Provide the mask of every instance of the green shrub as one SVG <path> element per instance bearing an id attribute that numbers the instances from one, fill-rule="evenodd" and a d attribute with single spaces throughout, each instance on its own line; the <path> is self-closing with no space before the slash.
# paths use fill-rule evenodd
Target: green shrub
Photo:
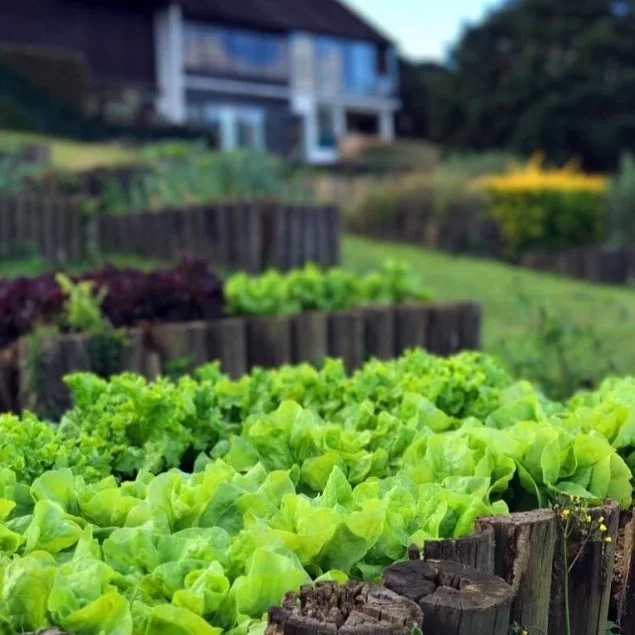
<path id="1" fill-rule="evenodd" d="M 635 243 L 635 158 L 630 153 L 621 157 L 619 169 L 615 179 L 610 183 L 607 204 L 607 236 L 610 242 L 618 247 Z"/>
<path id="2" fill-rule="evenodd" d="M 482 177 L 473 182 L 472 189 L 486 193 L 490 216 L 498 223 L 505 245 L 507 255 L 514 255 L 520 251 L 528 249 L 556 249 L 594 244 L 604 237 L 604 219 L 607 191 L 607 179 L 603 176 L 582 173 L 575 165 L 566 165 L 561 168 L 544 167 L 541 154 L 537 154 L 525 165 L 511 172 Z"/>

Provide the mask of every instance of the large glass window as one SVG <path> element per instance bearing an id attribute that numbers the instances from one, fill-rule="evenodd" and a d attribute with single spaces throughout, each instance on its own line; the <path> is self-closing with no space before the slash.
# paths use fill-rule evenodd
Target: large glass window
<path id="1" fill-rule="evenodd" d="M 338 39 L 328 36 L 320 36 L 316 39 L 317 83 L 320 90 L 334 92 L 341 92 L 357 94 L 372 94 L 377 91 L 378 77 L 378 51 L 376 46 L 368 42 Z"/>
<path id="2" fill-rule="evenodd" d="M 186 71 L 193 72 L 204 72 L 261 77 L 282 82 L 287 79 L 289 66 L 288 59 L 288 47 L 285 37 L 273 34 L 190 23 L 186 23 L 184 30 L 184 60 Z"/>

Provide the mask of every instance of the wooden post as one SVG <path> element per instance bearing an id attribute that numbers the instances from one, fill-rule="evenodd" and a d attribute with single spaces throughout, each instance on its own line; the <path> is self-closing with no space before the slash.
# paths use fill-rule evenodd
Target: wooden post
<path id="1" fill-rule="evenodd" d="M 48 417 L 58 417 L 70 404 L 69 392 L 62 380 L 67 370 L 59 337 L 46 337 L 37 342 L 33 340 L 31 336 L 24 336 L 18 343 L 18 358 L 20 405 L 22 409 L 28 409 Z"/>
<path id="2" fill-rule="evenodd" d="M 622 635 L 635 635 L 635 559 L 632 552 L 635 547 L 635 510 L 632 508 L 620 515 L 618 538 L 616 546 L 614 571 L 611 595 L 611 604 L 609 612 L 609 619 L 618 625 Z"/>
<path id="3" fill-rule="evenodd" d="M 565 586 L 564 549 L 567 548 L 567 560 L 570 566 L 578 556 L 568 578 L 569 615 L 572 635 L 605 635 L 606 624 L 608 616 L 611 586 L 614 564 L 615 543 L 617 539 L 619 520 L 619 506 L 613 502 L 607 502 L 603 507 L 589 510 L 589 514 L 596 522 L 601 516 L 608 531 L 604 534 L 612 541 L 585 542 L 581 535 L 572 535 L 565 546 L 563 541 L 562 530 L 559 528 L 554 557 L 549 625 L 549 633 L 566 633 L 566 619 L 567 615 L 564 590 Z"/>
<path id="4" fill-rule="evenodd" d="M 291 268 L 290 239 L 290 226 L 291 220 L 290 209 L 282 205 L 277 205 L 273 213 L 273 230 L 272 265 L 284 272 Z"/>
<path id="5" fill-rule="evenodd" d="M 210 210 L 210 215 L 214 222 L 215 234 L 215 247 L 214 262 L 221 267 L 228 268 L 231 264 L 231 238 L 228 218 L 231 212 L 231 208 L 226 205 L 221 204 Z M 210 227 L 208 219 L 208 227 Z"/>
<path id="6" fill-rule="evenodd" d="M 14 344 L 0 350 L 0 412 L 11 412 L 16 413 L 20 412 L 19 395 L 18 353 L 17 345 Z"/>
<path id="7" fill-rule="evenodd" d="M 329 266 L 329 235 L 327 223 L 328 217 L 324 207 L 320 207 L 314 210 L 316 219 L 315 222 L 316 242 L 317 256 L 316 260 L 318 265 L 325 267 Z"/>
<path id="8" fill-rule="evenodd" d="M 395 306 L 395 355 L 399 356 L 408 349 L 422 347 L 426 347 L 427 339 L 428 326 L 430 318 L 430 305 L 419 303 L 404 303 Z"/>
<path id="9" fill-rule="evenodd" d="M 421 610 L 413 601 L 381 587 L 355 582 L 350 582 L 343 586 L 328 582 L 302 586 L 300 593 L 287 593 L 280 607 L 272 607 L 269 611 L 266 635 L 317 635 L 339 631 L 352 635 L 357 633 L 367 635 L 410 635 L 415 628 L 420 628 L 423 618 Z"/>
<path id="10" fill-rule="evenodd" d="M 146 369 L 144 364 L 145 358 L 145 345 L 144 347 L 145 335 L 141 329 L 128 329 L 125 334 L 123 347 L 121 352 L 120 367 L 121 371 L 132 372 L 142 375 L 144 375 Z"/>
<path id="11" fill-rule="evenodd" d="M 512 588 L 500 578 L 454 562 L 413 560 L 394 564 L 384 571 L 383 582 L 387 588 L 415 602 L 423 611 L 423 632 L 427 635 L 508 635 L 510 622 L 510 612 L 513 596 Z"/>
<path id="12" fill-rule="evenodd" d="M 459 314 L 459 332 L 458 351 L 471 350 L 480 350 L 481 346 L 481 333 L 482 317 L 481 306 L 476 303 L 462 303 L 458 306 Z"/>
<path id="13" fill-rule="evenodd" d="M 551 579 L 557 530 L 554 510 L 544 509 L 504 516 L 480 519 L 477 524 L 478 528 L 493 529 L 495 545 L 495 574 L 505 580 L 512 588 L 515 596 L 511 612 L 511 621 L 531 631 L 547 632 L 549 624 L 549 611 L 551 592 Z"/>
<path id="14" fill-rule="evenodd" d="M 425 542 L 423 555 L 425 560 L 441 560 L 454 562 L 471 567 L 484 573 L 495 574 L 494 528 L 490 527 L 484 527 L 471 535 L 457 539 L 434 540 Z M 410 554 L 412 559 L 418 559 L 418 557 L 412 557 L 414 551 L 411 547 Z"/>
<path id="15" fill-rule="evenodd" d="M 330 206 L 326 211 L 328 217 L 329 239 L 330 253 L 328 266 L 337 266 L 340 264 L 341 256 L 341 221 L 339 208 L 335 206 Z"/>
<path id="16" fill-rule="evenodd" d="M 460 333 L 460 312 L 455 303 L 435 303 L 430 307 L 426 346 L 430 352 L 438 355 L 447 356 L 457 353 L 459 349 Z"/>
<path id="17" fill-rule="evenodd" d="M 308 311 L 292 317 L 292 328 L 291 332 L 292 362 L 297 364 L 303 362 L 316 363 L 320 362 L 328 356 L 328 316 L 326 312 Z"/>
<path id="18" fill-rule="evenodd" d="M 208 357 L 210 361 L 220 360 L 223 371 L 236 380 L 246 373 L 248 368 L 246 323 L 244 319 L 238 318 L 232 318 L 207 322 Z"/>
<path id="19" fill-rule="evenodd" d="M 247 357 L 249 367 L 275 368 L 286 364 L 290 364 L 292 359 L 291 344 L 291 318 L 287 316 L 251 316 L 246 318 L 247 342 Z"/>
<path id="20" fill-rule="evenodd" d="M 193 322 L 156 325 L 151 328 L 151 339 L 155 350 L 159 353 L 162 363 L 182 361 L 188 371 L 209 361 L 207 342 L 207 323 L 201 321 Z"/>
<path id="21" fill-rule="evenodd" d="M 364 360 L 364 320 L 361 310 L 350 310 L 330 313 L 328 320 L 328 353 L 330 357 L 341 358 L 349 372 L 353 372 L 363 364 Z"/>
<path id="22" fill-rule="evenodd" d="M 374 305 L 361 308 L 363 316 L 364 324 L 364 345 L 365 349 L 364 358 L 376 358 L 384 360 L 394 359 L 395 355 L 395 312 L 393 306 L 389 305 Z"/>
<path id="23" fill-rule="evenodd" d="M 294 206 L 288 208 L 287 212 L 289 216 L 288 234 L 285 239 L 288 241 L 289 255 L 289 270 L 303 266 L 303 260 L 302 256 L 303 250 L 304 222 L 304 217 L 301 208 Z"/>

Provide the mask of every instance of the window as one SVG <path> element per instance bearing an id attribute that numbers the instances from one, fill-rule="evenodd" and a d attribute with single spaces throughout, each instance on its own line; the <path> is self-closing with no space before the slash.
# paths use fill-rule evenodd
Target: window
<path id="1" fill-rule="evenodd" d="M 334 92 L 344 92 L 356 94 L 372 94 L 377 91 L 378 79 L 378 71 L 380 64 L 378 47 L 368 42 L 339 39 L 327 36 L 316 37 L 317 78 L 317 84 L 320 90 Z"/>
<path id="2" fill-rule="evenodd" d="M 319 107 L 317 115 L 318 133 L 318 145 L 320 149 L 336 149 L 337 141 L 335 127 L 335 114 L 333 108 L 323 107 Z"/>
<path id="3" fill-rule="evenodd" d="M 186 70 L 190 72 L 206 72 L 237 75 L 256 76 L 278 81 L 285 81 L 289 75 L 288 50 L 287 42 L 284 36 L 249 31 L 245 30 L 186 23 L 184 30 L 184 61 Z"/>
<path id="4" fill-rule="evenodd" d="M 346 89 L 351 92 L 358 94 L 372 94 L 376 88 L 377 80 L 377 70 L 378 64 L 376 47 L 370 44 L 362 42 L 346 43 L 345 49 L 344 62 L 344 76 Z"/>
<path id="5" fill-rule="evenodd" d="M 214 147 L 224 150 L 231 150 L 237 148 L 243 148 L 257 150 L 265 150 L 265 112 L 261 109 L 236 105 L 209 103 L 196 110 L 202 114 L 200 121 L 212 139 Z M 195 111 L 190 105 L 187 110 Z"/>
<path id="6" fill-rule="evenodd" d="M 238 109 L 235 114 L 237 147 L 242 148 L 256 150 L 260 150 L 264 149 L 264 119 L 262 111 L 251 109 Z"/>

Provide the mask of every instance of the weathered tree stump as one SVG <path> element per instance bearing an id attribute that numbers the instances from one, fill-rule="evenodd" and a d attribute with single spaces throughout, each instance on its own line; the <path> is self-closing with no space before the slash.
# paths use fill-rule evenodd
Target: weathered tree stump
<path id="1" fill-rule="evenodd" d="M 398 563 L 385 570 L 382 583 L 389 589 L 415 602 L 423 611 L 423 632 L 427 635 L 508 635 L 513 592 L 510 586 L 500 578 L 454 562 L 413 560 Z"/>
<path id="2" fill-rule="evenodd" d="M 484 573 L 495 574 L 494 559 L 495 550 L 494 539 L 494 529 L 490 527 L 484 527 L 470 536 L 460 538 L 425 542 L 423 555 L 425 560 L 439 560 L 455 562 L 475 569 Z"/>
<path id="3" fill-rule="evenodd" d="M 247 340 L 245 320 L 236 318 L 237 319 L 224 319 L 210 322 L 207 327 L 208 347 L 210 361 L 216 360 L 220 361 L 222 370 L 236 380 L 247 372 Z"/>
<path id="4" fill-rule="evenodd" d="M 293 593 L 287 594 L 280 607 L 272 607 L 269 612 L 267 635 L 318 635 L 330 633 L 377 635 L 410 635 L 413 628 L 421 626 L 422 616 L 421 609 L 413 602 L 402 596 L 378 586 L 352 582 L 342 586 L 332 583 L 321 583 L 303 586 L 299 594 Z"/>
<path id="5" fill-rule="evenodd" d="M 274 368 L 291 363 L 291 319 L 287 316 L 269 316 L 265 317 L 250 317 L 246 319 L 247 343 L 247 356 L 249 367 Z"/>
<path id="6" fill-rule="evenodd" d="M 635 513 L 633 507 L 620 515 L 620 520 L 615 555 L 613 579 L 611 594 L 611 603 L 609 613 L 609 619 L 619 625 L 622 635 L 635 635 L 635 558 L 633 558 L 633 549 L 635 545 Z"/>
<path id="7" fill-rule="evenodd" d="M 511 612 L 511 621 L 527 629 L 546 633 L 549 625 L 549 611 L 551 592 L 551 577 L 557 534 L 556 518 L 553 510 L 544 509 L 504 516 L 479 519 L 477 525 L 480 529 L 493 529 L 495 548 L 494 573 L 510 585 L 515 596 Z"/>
<path id="8" fill-rule="evenodd" d="M 309 311 L 297 315 L 292 318 L 291 342 L 293 363 L 309 362 L 313 363 L 322 361 L 328 354 L 328 325 L 327 312 Z"/>
<path id="9" fill-rule="evenodd" d="M 374 357 L 379 359 L 386 360 L 395 358 L 395 315 L 394 308 L 389 305 L 374 305 L 365 307 L 362 310 L 364 322 L 365 352 L 365 358 L 370 358 Z"/>
<path id="10" fill-rule="evenodd" d="M 329 314 L 328 329 L 328 348 L 329 356 L 342 359 L 348 371 L 351 372 L 360 367 L 364 360 L 364 323 L 361 312 L 356 310 L 340 311 Z"/>
<path id="11" fill-rule="evenodd" d="M 549 623 L 549 633 L 566 633 L 567 614 L 565 596 L 565 582 L 567 578 L 564 563 L 565 547 L 569 566 L 575 562 L 568 576 L 569 615 L 572 635 L 605 635 L 610 599 L 614 562 L 615 544 L 617 539 L 619 520 L 619 506 L 613 502 L 607 502 L 604 507 L 591 509 L 588 513 L 595 521 L 602 517 L 607 530 L 603 536 L 610 538 L 611 542 L 603 540 L 585 542 L 583 537 L 575 532 L 564 545 L 563 530 L 559 529 L 555 548 Z"/>

